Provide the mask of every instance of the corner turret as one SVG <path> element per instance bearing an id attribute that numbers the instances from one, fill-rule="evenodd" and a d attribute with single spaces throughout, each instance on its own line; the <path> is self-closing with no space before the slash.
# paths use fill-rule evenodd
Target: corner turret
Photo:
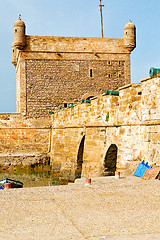
<path id="1" fill-rule="evenodd" d="M 25 24 L 21 19 L 19 14 L 19 18 L 14 24 L 14 42 L 11 47 L 11 61 L 14 66 L 16 66 L 17 62 L 17 49 L 20 50 L 21 50 L 25 47 L 26 43 L 25 30 Z"/>
<path id="2" fill-rule="evenodd" d="M 14 46 L 18 49 L 23 49 L 25 46 L 25 24 L 21 19 L 19 15 L 19 19 L 14 23 Z"/>
<path id="3" fill-rule="evenodd" d="M 131 51 L 136 47 L 136 28 L 135 26 L 131 21 L 130 19 L 129 22 L 125 25 L 124 30 L 124 44 L 126 47 L 127 48 Z"/>

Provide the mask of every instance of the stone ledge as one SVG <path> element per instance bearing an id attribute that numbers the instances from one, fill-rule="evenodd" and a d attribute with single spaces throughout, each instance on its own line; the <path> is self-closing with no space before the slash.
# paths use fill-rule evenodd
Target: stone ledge
<path id="1" fill-rule="evenodd" d="M 141 79 L 141 83 L 142 82 L 153 79 L 154 78 L 148 77 L 147 78 Z"/>
<path id="2" fill-rule="evenodd" d="M 124 86 L 123 86 L 118 89 L 121 90 L 131 87 L 133 84 L 129 84 Z"/>

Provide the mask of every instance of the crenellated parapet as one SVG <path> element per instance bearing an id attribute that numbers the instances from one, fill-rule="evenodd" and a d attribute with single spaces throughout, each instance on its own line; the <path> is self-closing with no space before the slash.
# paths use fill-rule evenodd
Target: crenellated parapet
<path id="1" fill-rule="evenodd" d="M 52 167 L 56 164 L 60 166 L 62 178 L 72 177 L 72 179 L 76 176 L 77 164 L 81 164 L 81 177 L 95 177 L 102 176 L 113 175 L 116 168 L 123 174 L 132 174 L 139 163 L 144 160 L 150 164 L 155 163 L 160 166 L 159 154 L 160 154 L 160 100 L 160 77 L 155 78 L 148 78 L 141 80 L 141 83 L 129 84 L 119 89 L 119 96 L 111 95 L 103 95 L 93 99 L 90 103 L 84 102 L 76 106 L 60 110 L 52 115 L 52 125 L 53 131 L 51 149 Z"/>
<path id="2" fill-rule="evenodd" d="M 99 124 L 103 126 L 143 125 L 150 122 L 159 121 L 160 119 L 160 110 L 159 106 L 160 90 L 160 78 L 147 78 L 140 81 L 142 82 L 140 83 L 129 84 L 120 88 L 119 89 L 119 96 L 112 95 L 112 91 L 107 91 L 103 95 L 95 97 L 88 102 L 84 101 L 80 104 L 60 110 L 54 112 L 52 116 L 53 120 L 53 128 L 66 127 L 81 127 L 94 125 Z"/>

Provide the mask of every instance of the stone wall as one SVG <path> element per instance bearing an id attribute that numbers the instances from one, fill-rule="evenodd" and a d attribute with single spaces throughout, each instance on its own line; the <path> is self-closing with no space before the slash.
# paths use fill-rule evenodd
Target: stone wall
<path id="1" fill-rule="evenodd" d="M 65 103 L 79 103 L 83 97 L 84 93 L 96 93 L 103 94 L 106 89 L 110 89 L 115 90 L 124 84 L 124 61 L 110 61 L 108 64 L 108 61 L 95 61 L 61 60 L 26 60 L 27 95 L 27 116 L 38 117 L 48 115 L 49 110 L 55 110 L 59 106 Z M 43 71 L 43 77 L 41 76 Z"/>
<path id="2" fill-rule="evenodd" d="M 121 88 L 119 96 L 113 96 L 109 95 L 96 98 L 89 103 L 84 103 L 68 109 L 61 110 L 53 115 L 53 128 L 58 139 L 57 145 L 55 145 L 55 137 L 52 138 L 52 146 L 51 151 L 52 163 L 54 167 L 54 162 L 58 162 L 59 166 L 63 166 L 63 173 L 68 171 L 68 175 L 75 175 L 77 164 L 77 158 L 81 140 L 85 134 L 85 136 L 82 171 L 82 177 L 92 176 L 100 176 L 105 175 L 104 161 L 105 161 L 107 151 L 111 145 L 116 145 L 118 150 L 116 168 L 125 174 L 132 174 L 140 161 L 145 160 L 150 164 L 155 163 L 160 165 L 159 151 L 160 137 L 160 78 L 148 79 L 141 80 L 141 83 L 135 84 L 131 84 Z"/>
<path id="3" fill-rule="evenodd" d="M 18 165 L 22 164 L 23 165 L 27 165 L 37 163 L 42 159 L 47 156 L 50 151 L 51 127 L 51 122 L 48 120 L 41 120 L 27 119 L 20 114 L 14 114 L 0 114 L 0 165 Z"/>
<path id="4" fill-rule="evenodd" d="M 61 110 L 57 110 L 52 116 L 52 120 L 27 118 L 21 114 L 0 114 L 0 165 L 27 165 L 39 162 L 48 157 L 51 158 L 52 169 L 61 173 L 61 178 L 73 181 L 76 176 L 88 177 L 99 176 L 105 176 L 113 173 L 114 168 L 119 170 L 124 174 L 132 174 L 139 162 L 143 160 L 160 165 L 160 107 L 160 78 L 149 78 L 141 81 L 141 83 L 134 84 L 130 84 L 119 89 L 119 96 L 107 95 L 96 97 L 89 103 L 78 104 L 73 107 Z M 116 163 L 111 162 L 113 151 L 116 158 Z"/>
<path id="5" fill-rule="evenodd" d="M 57 129 L 53 128 L 52 135 L 52 149 L 50 154 L 52 170 L 56 171 L 60 171 L 61 176 L 64 180 L 68 180 L 73 181 L 75 178 L 75 171 L 77 168 L 77 161 L 75 161 L 77 158 L 80 144 L 84 134 L 85 134 L 85 130 L 82 128 L 65 128 L 61 127 Z"/>
<path id="6" fill-rule="evenodd" d="M 25 48 L 17 51 L 17 63 L 16 67 L 17 73 L 17 111 L 29 117 L 38 118 L 49 118 L 49 110 L 55 110 L 67 103 L 79 103 L 84 94 L 98 95 L 104 93 L 106 89 L 114 90 L 126 84 L 130 83 L 130 55 L 131 51 L 124 44 L 124 38 L 114 39 L 91 38 L 61 37 L 50 37 L 26 36 L 26 44 Z"/>

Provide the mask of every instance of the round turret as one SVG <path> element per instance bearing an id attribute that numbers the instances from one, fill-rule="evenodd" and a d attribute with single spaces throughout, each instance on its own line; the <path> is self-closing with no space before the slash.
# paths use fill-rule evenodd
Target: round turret
<path id="1" fill-rule="evenodd" d="M 14 23 L 14 46 L 19 49 L 23 49 L 25 45 L 25 25 L 23 21 L 21 19 L 19 15 L 19 19 Z"/>
<path id="2" fill-rule="evenodd" d="M 124 42 L 125 46 L 131 50 L 132 51 L 136 46 L 136 28 L 135 26 L 131 21 L 130 19 L 129 22 L 125 25 L 124 30 Z"/>

